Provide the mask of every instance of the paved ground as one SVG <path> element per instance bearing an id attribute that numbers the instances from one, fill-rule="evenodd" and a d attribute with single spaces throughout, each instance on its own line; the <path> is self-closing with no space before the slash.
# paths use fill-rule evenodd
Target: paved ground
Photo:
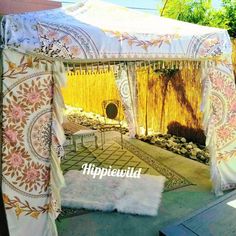
<path id="1" fill-rule="evenodd" d="M 109 213 L 96 211 L 94 212 L 85 212 L 84 214 L 77 216 L 63 219 L 59 222 L 57 222 L 59 236 L 125 236 L 127 235 L 132 236 L 150 236 L 158 235 L 159 229 L 189 214 L 195 210 L 201 208 L 217 198 L 211 193 L 211 186 L 209 172 L 209 167 L 200 163 L 193 161 L 146 143 L 133 139 L 130 142 L 158 159 L 163 164 L 168 166 L 194 184 L 190 186 L 184 187 L 171 191 L 163 193 L 162 201 L 157 217 L 138 216 L 127 214 L 122 214 L 115 212 Z M 109 140 L 111 140 L 118 135 L 114 132 L 111 132 L 107 137 L 107 145 L 109 145 Z M 144 163 L 140 163 L 146 171 L 154 171 L 151 167 Z M 116 164 L 121 165 L 125 163 L 122 159 L 116 158 Z M 135 165 L 140 161 L 135 159 L 129 161 L 134 161 Z M 77 164 L 68 161 L 68 166 Z M 107 160 L 100 159 L 102 163 Z M 112 156 L 111 152 L 108 156 Z M 63 170 L 66 171 L 66 166 Z M 112 164 L 111 162 L 106 164 Z"/>
<path id="2" fill-rule="evenodd" d="M 116 169 L 125 169 L 128 167 L 132 167 L 136 169 L 142 168 L 142 174 L 158 175 L 157 171 L 149 165 L 147 164 L 125 149 L 122 149 L 119 144 L 113 142 L 109 142 L 104 145 L 104 149 L 99 148 L 95 148 L 95 146 L 91 143 L 85 147 L 79 146 L 77 152 L 73 151 L 73 146 L 67 146 L 65 150 L 66 152 L 66 159 L 62 163 L 62 168 L 64 172 L 72 169 L 81 170 L 83 164 L 88 163 L 94 164 L 97 166 L 107 168 L 111 166 Z"/>

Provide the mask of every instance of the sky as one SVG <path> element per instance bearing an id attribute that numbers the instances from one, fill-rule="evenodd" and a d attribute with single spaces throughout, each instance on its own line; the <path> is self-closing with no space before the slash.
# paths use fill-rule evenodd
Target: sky
<path id="1" fill-rule="evenodd" d="M 149 12 L 155 14 L 157 14 L 157 7 L 158 3 L 160 4 L 162 0 L 102 0 L 105 1 L 110 2 L 115 4 L 120 5 L 127 7 L 136 8 L 145 8 L 146 10 L 143 9 L 144 11 Z M 79 0 L 56 0 L 63 3 L 63 6 L 67 6 L 73 3 L 75 3 Z M 221 0 L 212 0 L 213 5 L 215 8 L 219 8 L 221 5 Z"/>

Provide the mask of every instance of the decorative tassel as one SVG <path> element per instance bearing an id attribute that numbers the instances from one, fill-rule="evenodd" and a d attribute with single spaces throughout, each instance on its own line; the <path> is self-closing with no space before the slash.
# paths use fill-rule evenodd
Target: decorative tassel
<path id="1" fill-rule="evenodd" d="M 162 65 L 162 69 L 165 69 L 165 64 L 163 60 Z"/>
<path id="2" fill-rule="evenodd" d="M 70 71 L 69 66 L 69 64 L 67 62 L 66 69 L 68 73 Z"/>
<path id="3" fill-rule="evenodd" d="M 187 61 L 187 68 L 190 69 L 191 69 L 191 65 L 189 61 Z"/>
<path id="4" fill-rule="evenodd" d="M 27 65 L 30 69 L 31 68 L 33 67 L 33 63 L 32 56 L 27 56 Z"/>
<path id="5" fill-rule="evenodd" d="M 99 62 L 97 65 L 97 73 L 99 73 Z"/>
<path id="6" fill-rule="evenodd" d="M 103 62 L 103 73 L 105 73 L 105 64 Z"/>
<path id="7" fill-rule="evenodd" d="M 168 64 L 166 65 L 167 69 L 168 69 L 172 68 L 169 66 L 171 66 L 170 62 L 165 62 Z"/>
<path id="8" fill-rule="evenodd" d="M 137 71 L 137 64 L 138 63 L 134 62 L 134 70 Z"/>
<path id="9" fill-rule="evenodd" d="M 154 61 L 153 65 L 153 69 L 155 72 L 156 68 L 156 63 Z"/>
<path id="10" fill-rule="evenodd" d="M 197 62 L 196 65 L 196 69 L 200 69 L 201 63 L 202 62 Z"/>

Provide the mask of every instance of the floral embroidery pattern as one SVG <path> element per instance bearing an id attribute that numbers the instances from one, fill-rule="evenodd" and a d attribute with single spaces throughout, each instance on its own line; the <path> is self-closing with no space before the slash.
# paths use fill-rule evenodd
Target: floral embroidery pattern
<path id="1" fill-rule="evenodd" d="M 236 131 L 235 133 L 236 123 L 236 104 L 235 102 L 236 98 L 234 80 L 231 80 L 231 77 L 227 74 L 219 70 L 213 69 L 209 71 L 209 78 L 212 85 L 211 100 L 212 98 L 212 114 L 214 118 L 213 121 L 215 126 L 215 130 L 217 135 L 216 144 L 216 150 L 218 154 L 217 160 L 219 164 L 222 160 L 226 161 L 231 158 L 235 157 L 235 151 L 233 148 L 231 151 L 226 149 L 228 151 L 223 151 L 225 147 L 235 140 Z"/>
<path id="2" fill-rule="evenodd" d="M 59 154 L 57 150 L 62 149 L 53 131 L 53 94 L 54 89 L 52 73 L 45 71 L 47 66 L 50 66 L 50 61 L 31 56 L 24 56 L 17 52 L 6 50 L 3 54 L 4 67 L 3 88 L 3 120 L 2 124 L 3 136 L 2 159 L 2 172 L 4 191 L 4 201 L 6 209 L 15 212 L 16 216 L 20 217 L 31 216 L 27 220 L 38 219 L 39 225 L 48 217 L 47 214 L 53 214 L 56 218 L 60 209 L 51 189 L 51 149 L 55 149 L 55 152 Z M 11 223 L 12 212 L 9 217 Z"/>
<path id="3" fill-rule="evenodd" d="M 213 56 L 217 56 L 222 55 L 221 44 L 220 40 L 219 40 L 216 35 L 214 38 L 209 38 L 202 42 L 202 43 L 201 47 L 199 51 L 199 55 L 204 56 L 209 56 L 209 55 Z"/>
<path id="4" fill-rule="evenodd" d="M 68 26 L 65 29 L 65 25 L 49 24 L 42 23 L 37 26 L 41 44 L 41 53 L 45 54 L 51 57 L 60 57 L 69 59 L 78 58 L 98 58 L 99 53 L 97 47 L 93 41 L 84 30 L 80 29 L 80 27 L 76 27 Z"/>
<path id="5" fill-rule="evenodd" d="M 52 63 L 52 61 L 48 60 L 41 60 L 40 58 L 36 57 L 32 58 L 32 56 L 22 56 L 20 61 L 18 64 L 10 61 L 6 61 L 8 66 L 7 65 L 8 69 L 3 73 L 3 80 L 4 78 L 11 79 L 18 79 L 19 77 L 20 76 L 25 75 L 29 72 L 27 70 L 34 65 L 35 67 L 39 67 L 39 64 L 45 65 L 48 63 Z"/>
<path id="6" fill-rule="evenodd" d="M 31 121 L 30 126 L 30 131 L 27 135 L 31 149 L 32 152 L 38 159 L 48 161 L 49 153 L 51 142 L 51 114 L 50 110 L 46 110 L 44 111 L 40 111 L 40 112 L 36 118 Z"/>
<path id="7" fill-rule="evenodd" d="M 28 215 L 36 219 L 40 216 L 39 215 L 50 211 L 50 205 L 48 204 L 46 204 L 43 206 L 34 207 L 30 206 L 29 202 L 27 201 L 23 202 L 16 196 L 12 199 L 10 199 L 8 195 L 4 194 L 3 195 L 3 199 L 6 209 L 14 209 L 15 211 L 15 213 L 18 218 L 22 215 L 24 214 L 26 216 Z"/>
<path id="8" fill-rule="evenodd" d="M 104 30 L 104 32 L 108 33 L 115 37 L 120 41 L 127 41 L 129 46 L 136 45 L 134 46 L 140 47 L 147 51 L 149 47 L 159 47 L 159 48 L 164 44 L 170 45 L 173 40 L 175 39 L 179 39 L 180 36 L 177 34 L 172 34 L 160 35 L 159 37 L 155 36 L 157 38 L 150 40 L 142 40 L 137 37 L 138 36 L 127 34 L 129 33 L 123 33 L 116 31 L 112 31 Z"/>
<path id="9" fill-rule="evenodd" d="M 49 153 L 51 142 L 51 125 L 52 113 L 51 109 L 53 92 L 53 82 L 51 74 L 45 72 L 40 75 L 32 71 L 29 66 L 33 64 L 36 66 L 40 64 L 46 65 L 47 61 L 40 60 L 36 58 L 21 56 L 18 64 L 16 59 L 14 63 L 7 61 L 8 66 L 4 74 L 4 79 L 5 87 L 9 88 L 4 92 L 3 105 L 3 162 L 2 171 L 4 180 L 20 192 L 37 196 L 48 194 L 49 180 L 50 172 Z"/>

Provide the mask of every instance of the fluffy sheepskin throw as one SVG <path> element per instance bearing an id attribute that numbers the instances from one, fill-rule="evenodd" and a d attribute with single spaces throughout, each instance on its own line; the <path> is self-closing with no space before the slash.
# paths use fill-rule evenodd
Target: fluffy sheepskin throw
<path id="1" fill-rule="evenodd" d="M 62 202 L 62 206 L 73 208 L 82 208 L 95 210 L 110 211 L 116 210 L 122 213 L 128 213 L 142 215 L 156 216 L 161 199 L 162 192 L 164 187 L 165 177 L 161 176 L 141 175 L 141 178 L 126 178 L 110 177 L 106 176 L 101 179 L 97 178 L 94 179 L 91 175 L 84 175 L 82 171 L 72 170 L 65 174 L 66 187 L 63 188 L 61 192 Z"/>

